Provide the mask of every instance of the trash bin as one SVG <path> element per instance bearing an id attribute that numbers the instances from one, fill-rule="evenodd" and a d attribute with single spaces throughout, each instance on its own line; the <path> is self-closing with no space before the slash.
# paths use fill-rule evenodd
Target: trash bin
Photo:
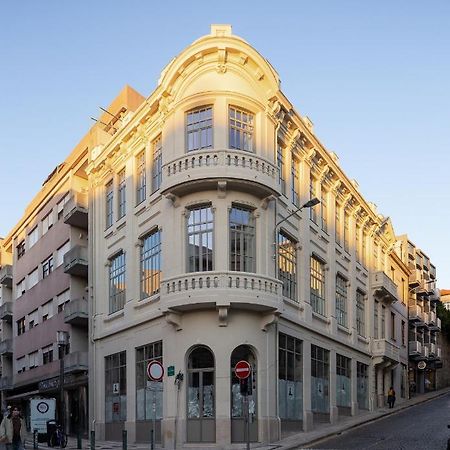
<path id="1" fill-rule="evenodd" d="M 49 420 L 46 422 L 47 430 L 47 443 L 49 447 L 50 445 L 50 441 L 52 434 L 56 431 L 57 425 L 57 424 L 56 420 Z"/>

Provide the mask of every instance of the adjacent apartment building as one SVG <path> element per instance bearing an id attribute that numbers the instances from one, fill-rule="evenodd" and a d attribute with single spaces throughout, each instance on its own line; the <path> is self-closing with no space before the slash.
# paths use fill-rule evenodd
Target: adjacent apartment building
<path id="1" fill-rule="evenodd" d="M 88 421 L 88 341 L 87 274 L 88 260 L 87 237 L 88 217 L 86 164 L 88 157 L 85 138 L 66 160 L 52 171 L 37 194 L 27 208 L 23 217 L 5 238 L 2 244 L 2 268 L 0 272 L 1 296 L 0 316 L 2 329 L 0 348 L 2 364 L 2 380 L 0 387 L 2 394 L 2 408 L 7 404 L 19 404 L 29 417 L 29 398 L 52 397 L 57 399 L 60 414 L 60 358 L 64 360 L 64 411 L 66 427 L 69 432 L 87 431 Z M 57 345 L 57 334 L 62 330 L 66 338 L 64 345 Z"/>
<path id="2" fill-rule="evenodd" d="M 125 115 L 108 141 L 90 149 L 87 170 L 89 187 L 90 285 L 90 385 L 97 388 L 90 395 L 90 417 L 98 439 L 120 439 L 122 428 L 127 430 L 130 441 L 148 441 L 155 411 L 157 439 L 167 448 L 202 445 L 218 448 L 244 441 L 244 401 L 233 368 L 240 359 L 249 361 L 252 368 L 252 391 L 249 398 L 251 441 L 272 442 L 293 431 L 312 429 L 317 422 L 329 422 L 384 406 L 389 386 L 395 387 L 399 403 L 407 397 L 409 268 L 396 250 L 398 243 L 390 220 L 363 198 L 355 181 L 349 179 L 339 166 L 337 155 L 326 150 L 315 135 L 311 121 L 297 112 L 281 90 L 277 71 L 247 42 L 231 33 L 231 26 L 213 25 L 210 34 L 195 41 L 165 67 L 154 92 L 133 112 Z M 150 382 L 145 371 L 150 360 L 159 360 L 167 371 L 162 382 Z"/>
<path id="3" fill-rule="evenodd" d="M 442 367 L 440 342 L 438 336 L 441 329 L 441 319 L 436 316 L 436 304 L 440 299 L 440 293 L 436 286 L 436 268 L 430 261 L 429 257 L 409 240 L 407 235 L 398 236 L 399 245 L 398 252 L 410 271 L 409 280 L 408 310 L 409 322 L 408 352 L 409 356 L 409 382 L 411 394 L 422 393 L 436 389 L 436 370 Z"/>

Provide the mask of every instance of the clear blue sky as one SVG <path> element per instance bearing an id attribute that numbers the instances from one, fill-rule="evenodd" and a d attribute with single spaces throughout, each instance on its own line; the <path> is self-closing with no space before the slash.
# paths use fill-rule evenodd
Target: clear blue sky
<path id="1" fill-rule="evenodd" d="M 107 106 L 127 82 L 145 96 L 152 92 L 163 67 L 186 46 L 199 37 L 209 33 L 210 23 L 231 23 L 234 33 L 243 37 L 271 62 L 280 75 L 283 90 L 299 112 L 310 116 L 321 143 L 339 155 L 341 165 L 350 178 L 357 178 L 364 197 L 377 204 L 380 212 L 391 217 L 398 235 L 407 231 L 414 243 L 423 249 L 437 266 L 439 287 L 450 288 L 450 176 L 450 1 L 362 1 L 332 0 L 268 2 L 246 0 L 221 2 L 205 1 L 78 1 L 22 0 L 2 3 L 0 14 L 0 79 L 2 89 L 0 115 L 0 235 L 5 235 L 18 220 L 48 174 L 71 150 L 92 124 L 89 117 L 99 115 L 98 106 Z"/>

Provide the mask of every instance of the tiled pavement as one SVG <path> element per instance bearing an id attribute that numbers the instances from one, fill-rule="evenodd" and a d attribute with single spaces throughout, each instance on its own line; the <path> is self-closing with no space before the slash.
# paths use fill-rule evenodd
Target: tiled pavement
<path id="1" fill-rule="evenodd" d="M 344 431 L 375 420 L 437 397 L 446 394 L 450 392 L 450 387 L 442 390 L 421 395 L 406 401 L 392 409 L 384 408 L 374 412 L 369 412 L 353 417 L 348 417 L 342 418 L 337 424 L 317 424 L 313 431 L 296 433 L 289 436 L 278 442 L 271 445 L 264 445 L 256 443 L 251 444 L 251 449 L 266 450 L 292 450 L 307 446 L 322 439 L 335 435 Z M 96 441 L 95 450 L 122 450 L 122 442 L 112 441 Z M 126 446 L 128 450 L 150 450 L 150 443 L 130 443 Z M 70 438 L 66 449 L 71 450 L 77 450 L 77 440 L 74 438 Z M 198 446 L 194 445 L 177 446 L 178 449 L 184 448 L 206 450 L 210 448 L 203 446 Z M 90 450 L 90 442 L 86 439 L 82 439 L 82 450 Z M 246 449 L 245 445 L 234 444 L 228 448 L 231 450 L 237 450 Z M 46 444 L 39 443 L 39 450 L 49 450 Z M 154 450 L 161 450 L 162 446 L 156 445 Z M 27 445 L 27 450 L 32 449 L 32 443 L 29 441 L 31 445 Z"/>

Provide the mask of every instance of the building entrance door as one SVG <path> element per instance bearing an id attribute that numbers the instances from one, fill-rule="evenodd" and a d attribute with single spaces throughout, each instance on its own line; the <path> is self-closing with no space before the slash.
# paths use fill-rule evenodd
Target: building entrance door
<path id="1" fill-rule="evenodd" d="M 187 418 L 187 441 L 196 443 L 207 442 L 215 442 L 215 368 L 214 357 L 211 351 L 202 345 L 192 350 L 189 356 L 188 363 Z"/>
<path id="2" fill-rule="evenodd" d="M 234 372 L 234 367 L 239 360 L 244 360 L 250 363 L 252 369 L 251 380 L 248 381 L 253 383 L 252 395 L 248 396 L 248 400 L 250 415 L 250 441 L 255 443 L 258 439 L 257 406 L 257 368 L 256 359 L 252 350 L 248 345 L 241 345 L 234 349 L 231 356 L 231 438 L 232 442 L 245 442 L 246 438 L 245 421 L 245 410 L 246 404 L 243 396 L 240 392 L 240 383 Z"/>

